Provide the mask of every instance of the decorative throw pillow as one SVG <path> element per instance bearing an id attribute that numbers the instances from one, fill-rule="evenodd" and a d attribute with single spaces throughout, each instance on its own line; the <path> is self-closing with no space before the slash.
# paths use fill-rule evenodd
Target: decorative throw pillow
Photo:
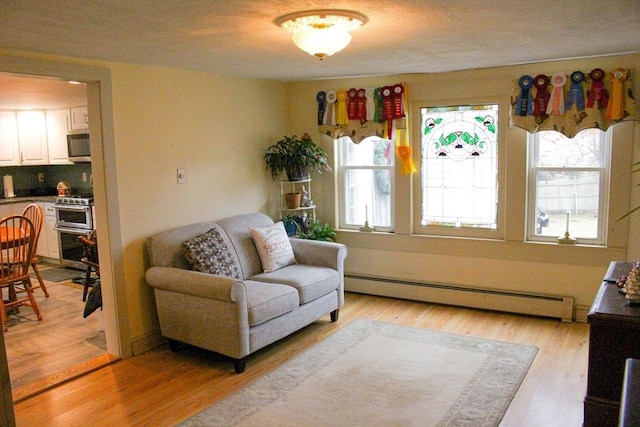
<path id="1" fill-rule="evenodd" d="M 296 263 L 296 260 L 289 239 L 282 222 L 279 221 L 269 226 L 254 228 L 249 228 L 260 256 L 264 272 L 271 272 L 288 265 Z"/>
<path id="2" fill-rule="evenodd" d="M 205 233 L 190 240 L 183 242 L 181 246 L 187 259 L 193 270 L 240 279 L 241 277 L 238 265 L 235 262 L 229 249 L 220 235 L 217 229 L 213 228 Z"/>

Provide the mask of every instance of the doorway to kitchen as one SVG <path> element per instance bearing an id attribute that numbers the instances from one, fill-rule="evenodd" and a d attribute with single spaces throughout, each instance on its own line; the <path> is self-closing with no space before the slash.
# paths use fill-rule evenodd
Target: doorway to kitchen
<path id="1" fill-rule="evenodd" d="M 109 142 L 113 144 L 112 125 L 110 73 L 106 69 L 33 59 L 4 56 L 0 66 L 0 72 L 8 72 L 32 76 L 36 78 L 48 78 L 83 81 L 87 84 L 87 102 L 89 115 L 94 117 L 89 129 L 92 136 L 91 148 L 96 154 L 92 160 L 92 165 L 97 164 L 92 173 L 99 188 L 95 197 L 97 207 L 96 214 L 99 224 L 101 217 L 107 218 L 108 179 L 106 171 L 111 169 L 115 173 L 115 162 L 111 162 L 112 150 L 105 156 L 103 147 L 104 133 Z M 130 355 L 128 334 L 122 332 L 126 327 L 125 299 L 123 290 L 114 288 L 114 275 L 121 279 L 120 268 L 114 273 L 111 250 L 114 245 L 110 238 L 110 227 L 105 220 L 102 224 L 100 250 L 103 297 L 103 311 L 93 317 L 104 330 L 104 340 L 107 349 L 102 351 L 102 355 L 79 364 L 69 361 L 73 365 L 62 369 L 60 378 L 71 377 L 84 370 L 90 370 L 102 364 Z M 47 336 L 51 341 L 51 345 L 65 346 L 65 334 L 55 336 Z M 38 363 L 36 354 L 31 366 L 37 369 Z M 114 214 L 114 227 L 118 228 L 118 215 Z M 52 385 L 40 384 L 35 387 L 49 387 Z M 119 247 L 119 239 L 115 239 L 115 247 Z M 8 370 L 6 366 L 0 366 L 0 370 Z M 61 333 L 65 328 L 55 328 Z M 100 331 L 97 327 L 95 336 Z M 113 208 L 117 210 L 117 203 Z M 5 343 L 8 348 L 10 343 Z"/>

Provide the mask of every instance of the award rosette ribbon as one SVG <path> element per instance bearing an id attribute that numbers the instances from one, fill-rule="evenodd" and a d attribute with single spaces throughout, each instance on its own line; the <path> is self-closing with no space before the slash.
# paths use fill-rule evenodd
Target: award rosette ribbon
<path id="1" fill-rule="evenodd" d="M 401 159 L 401 173 L 404 175 L 409 175 L 418 172 L 413 162 L 412 155 L 412 148 L 405 142 L 403 142 L 405 129 L 396 129 L 396 152 L 397 156 Z"/>
<path id="2" fill-rule="evenodd" d="M 404 88 L 401 84 L 397 84 L 392 87 L 393 95 L 393 118 L 396 119 L 405 117 L 404 108 L 403 96 L 404 92 Z"/>
<path id="3" fill-rule="evenodd" d="M 375 104 L 375 90 L 376 89 L 372 88 L 365 89 L 366 105 L 366 113 L 365 118 L 368 122 L 374 120 L 375 113 L 376 109 Z"/>
<path id="4" fill-rule="evenodd" d="M 356 112 L 356 116 L 358 120 L 362 121 L 366 121 L 367 111 L 365 92 L 365 89 L 358 89 L 357 93 Z"/>
<path id="5" fill-rule="evenodd" d="M 563 88 L 567 81 L 566 75 L 561 73 L 557 73 L 552 75 L 550 81 L 552 86 L 552 90 L 550 98 L 550 101 L 547 106 L 546 113 L 553 115 L 560 115 L 564 114 L 565 108 L 564 92 Z"/>
<path id="6" fill-rule="evenodd" d="M 360 117 L 357 116 L 357 89 L 352 88 L 347 91 L 348 101 L 347 107 L 348 117 L 351 120 L 356 120 Z"/>
<path id="7" fill-rule="evenodd" d="M 537 118 L 542 119 L 546 116 L 546 112 L 549 98 L 549 94 L 547 88 L 550 81 L 549 77 L 543 74 L 538 74 L 534 79 L 534 85 L 536 88 L 536 94 L 534 98 L 534 116 Z"/>
<path id="8" fill-rule="evenodd" d="M 605 90 L 603 81 L 605 76 L 605 72 L 601 68 L 597 68 L 592 70 L 589 74 L 591 81 L 591 86 L 590 90 L 588 94 L 587 105 L 588 108 L 593 108 L 596 101 L 598 104 L 598 108 L 607 108 L 608 96 Z"/>
<path id="9" fill-rule="evenodd" d="M 382 117 L 383 120 L 393 120 L 394 116 L 393 90 L 391 86 L 383 86 L 381 93 L 383 102 Z"/>
<path id="10" fill-rule="evenodd" d="M 347 108 L 347 102 L 348 96 L 346 90 L 337 90 L 336 95 L 336 123 L 338 125 L 345 125 L 349 123 Z"/>
<path id="11" fill-rule="evenodd" d="M 375 107 L 374 118 L 374 122 L 379 123 L 384 122 L 383 101 L 382 91 L 382 87 L 374 88 L 374 97 Z"/>
<path id="12" fill-rule="evenodd" d="M 611 92 L 611 96 L 609 100 L 606 112 L 606 117 L 613 120 L 619 120 L 624 118 L 624 82 L 628 76 L 628 71 L 622 68 L 618 68 L 611 73 L 611 81 L 612 85 Z"/>
<path id="13" fill-rule="evenodd" d="M 584 73 L 580 71 L 576 71 L 571 74 L 570 79 L 570 87 L 567 95 L 566 102 L 565 110 L 570 110 L 574 104 L 575 104 L 578 111 L 581 111 L 585 109 L 585 105 L 583 89 L 582 84 L 585 78 Z"/>
<path id="14" fill-rule="evenodd" d="M 533 111 L 533 102 L 530 91 L 533 86 L 534 79 L 529 75 L 522 75 L 518 81 L 518 84 L 520 88 L 520 93 L 518 97 L 516 115 L 521 116 L 527 116 L 532 115 Z"/>
<path id="15" fill-rule="evenodd" d="M 324 124 L 326 108 L 326 93 L 323 91 L 319 91 L 317 94 L 316 99 L 318 103 L 318 114 L 317 119 L 318 125 L 322 125 Z"/>
<path id="16" fill-rule="evenodd" d="M 337 100 L 337 96 L 335 91 L 326 91 L 326 110 L 325 115 L 324 124 L 332 125 L 336 125 L 335 116 L 335 104 Z"/>

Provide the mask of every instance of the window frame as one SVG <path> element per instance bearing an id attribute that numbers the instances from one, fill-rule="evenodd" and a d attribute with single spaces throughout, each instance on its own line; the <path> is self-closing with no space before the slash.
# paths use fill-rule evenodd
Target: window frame
<path id="1" fill-rule="evenodd" d="M 612 133 L 611 128 L 605 132 L 600 131 L 600 149 L 604 156 L 602 167 L 575 167 L 565 168 L 561 167 L 535 166 L 535 157 L 539 152 L 539 133 L 527 133 L 526 137 L 527 179 L 527 190 L 526 209 L 527 215 L 525 240 L 529 242 L 556 243 L 559 236 L 547 236 L 535 234 L 536 222 L 537 181 L 536 177 L 538 172 L 551 171 L 599 172 L 600 179 L 599 184 L 598 217 L 597 234 L 596 238 L 577 237 L 570 232 L 570 236 L 576 238 L 576 243 L 595 246 L 607 246 L 607 231 L 609 227 L 610 192 L 612 153 Z"/>
<path id="2" fill-rule="evenodd" d="M 397 162 L 394 141 L 389 141 L 393 148 L 392 161 L 392 165 L 369 165 L 371 166 L 360 165 L 352 166 L 344 164 L 344 151 L 341 144 L 355 144 L 349 137 L 342 137 L 334 140 L 337 157 L 338 172 L 337 175 L 337 192 L 338 198 L 337 202 L 338 210 L 338 228 L 348 230 L 358 230 L 365 224 L 352 224 L 346 222 L 346 212 L 348 208 L 347 197 L 350 190 L 346 188 L 347 184 L 347 172 L 351 170 L 385 170 L 389 171 L 390 181 L 390 199 L 389 203 L 390 207 L 389 218 L 390 226 L 387 227 L 375 225 L 369 215 L 369 227 L 375 227 L 375 231 L 384 232 L 394 232 L 395 224 L 395 203 L 396 205 L 395 188 L 396 166 Z M 371 139 L 377 137 L 367 137 Z"/>
<path id="3" fill-rule="evenodd" d="M 474 238 L 500 240 L 504 238 L 505 232 L 506 192 L 506 148 L 508 116 L 510 104 L 502 97 L 484 97 L 482 98 L 465 98 L 418 101 L 412 103 L 412 126 L 414 161 L 417 171 L 414 175 L 412 186 L 413 205 L 412 209 L 413 219 L 413 234 L 452 237 Z M 422 177 L 420 172 L 422 167 L 422 160 L 421 151 L 422 147 L 421 116 L 421 109 L 454 106 L 485 105 L 498 105 L 497 147 L 496 149 L 497 163 L 496 228 L 454 227 L 421 224 L 422 184 Z"/>

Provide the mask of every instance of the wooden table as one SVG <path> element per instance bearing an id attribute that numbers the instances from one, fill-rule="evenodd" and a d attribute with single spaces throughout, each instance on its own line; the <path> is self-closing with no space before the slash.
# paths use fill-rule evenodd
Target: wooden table
<path id="1" fill-rule="evenodd" d="M 2 248 L 7 248 L 8 244 L 12 242 L 17 238 L 23 238 L 29 235 L 24 229 L 13 228 L 2 226 L 0 228 L 0 241 L 2 244 Z"/>
<path id="2" fill-rule="evenodd" d="M 614 283 L 603 282 L 594 300 L 587 318 L 590 325 L 589 356 L 587 391 L 584 401 L 584 427 L 598 427 L 617 426 L 620 407 L 620 402 L 625 369 L 626 358 L 640 358 L 640 306 L 634 305 L 629 305 Z"/>

